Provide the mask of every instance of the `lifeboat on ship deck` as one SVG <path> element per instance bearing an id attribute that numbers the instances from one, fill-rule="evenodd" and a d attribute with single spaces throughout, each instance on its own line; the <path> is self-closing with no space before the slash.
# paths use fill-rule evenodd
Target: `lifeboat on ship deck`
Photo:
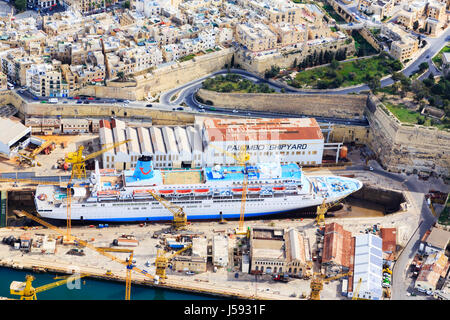
<path id="1" fill-rule="evenodd" d="M 194 189 L 194 192 L 197 193 L 205 193 L 209 192 L 209 188 L 204 188 L 202 189 Z"/>
<path id="2" fill-rule="evenodd" d="M 191 193 L 191 189 L 179 189 L 181 190 L 176 190 L 176 193 L 179 194 L 186 194 Z"/>
<path id="3" fill-rule="evenodd" d="M 248 188 L 248 191 L 251 192 L 260 192 L 261 190 L 261 188 L 259 187 L 252 187 Z"/>
<path id="4" fill-rule="evenodd" d="M 285 189 L 285 187 L 273 187 L 273 191 L 278 192 L 276 191 L 280 192 L 278 191 L 284 191 Z"/>
<path id="5" fill-rule="evenodd" d="M 174 190 L 168 189 L 164 190 L 159 190 L 158 192 L 161 194 L 171 194 L 175 191 Z"/>

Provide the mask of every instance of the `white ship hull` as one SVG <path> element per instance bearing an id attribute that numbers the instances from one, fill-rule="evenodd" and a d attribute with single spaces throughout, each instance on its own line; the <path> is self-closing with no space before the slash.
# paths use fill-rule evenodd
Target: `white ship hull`
<path id="1" fill-rule="evenodd" d="M 155 221 L 172 220 L 173 216 L 168 210 L 156 201 L 143 200 L 138 202 L 129 202 L 125 203 L 117 202 L 86 204 L 83 207 L 79 204 L 72 204 L 71 209 L 71 220 L 78 220 L 107 221 Z M 289 196 L 287 197 L 281 197 L 261 199 L 247 199 L 245 206 L 245 217 L 253 217 L 281 213 L 303 208 L 320 205 L 323 201 L 322 197 L 314 199 L 303 196 Z M 187 204 L 183 206 L 184 211 L 187 215 L 188 220 L 215 219 L 220 219 L 220 211 L 224 219 L 239 218 L 241 206 L 241 200 L 236 200 L 219 202 L 216 200 L 202 200 L 201 203 L 197 203 Z M 60 219 L 67 219 L 67 210 L 65 206 L 61 206 L 61 208 L 55 208 L 51 210 L 38 210 L 39 215 L 45 218 Z M 327 199 L 331 201 L 335 199 Z"/>
<path id="2" fill-rule="evenodd" d="M 171 171 L 166 172 L 153 170 L 151 162 L 144 157 L 135 170 L 132 176 L 128 171 L 121 174 L 102 174 L 97 167 L 90 180 L 89 187 L 71 187 L 71 211 L 70 215 L 72 220 L 100 221 L 160 221 L 173 219 L 173 214 L 148 192 L 158 194 L 174 205 L 183 208 L 188 220 L 231 218 L 240 218 L 243 184 L 242 167 L 212 168 L 204 168 L 203 170 Z M 319 205 L 324 201 L 331 202 L 345 197 L 361 188 L 363 183 L 355 179 L 331 176 L 306 177 L 298 166 L 294 164 L 282 165 L 262 165 L 248 168 L 248 183 L 245 206 L 245 218 L 281 213 Z M 36 191 L 35 201 L 38 214 L 44 218 L 59 219 L 67 219 L 66 189 L 54 186 L 40 185 Z M 182 184 L 178 184 L 186 178 L 191 178 Z"/>

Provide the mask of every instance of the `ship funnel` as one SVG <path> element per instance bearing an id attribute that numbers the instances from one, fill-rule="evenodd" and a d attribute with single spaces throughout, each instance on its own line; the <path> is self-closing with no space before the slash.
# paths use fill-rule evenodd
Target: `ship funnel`
<path id="1" fill-rule="evenodd" d="M 152 156 L 140 156 L 138 160 L 136 166 L 134 173 L 133 172 L 133 177 L 137 180 L 151 179 L 154 175 L 152 159 Z"/>

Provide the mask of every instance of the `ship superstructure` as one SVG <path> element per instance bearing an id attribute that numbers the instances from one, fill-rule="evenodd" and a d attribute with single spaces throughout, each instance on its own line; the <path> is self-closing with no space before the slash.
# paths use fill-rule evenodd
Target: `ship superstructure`
<path id="1" fill-rule="evenodd" d="M 335 176 L 305 176 L 298 164 L 262 163 L 250 166 L 214 166 L 201 169 L 154 170 L 151 156 L 141 156 L 134 171 L 128 169 L 118 174 L 114 169 L 100 170 L 96 162 L 96 168 L 85 187 L 72 187 L 71 220 L 117 221 L 141 221 L 172 220 L 172 214 L 150 194 L 148 190 L 158 194 L 173 203 L 183 208 L 189 220 L 202 219 L 218 219 L 222 213 L 224 218 L 238 218 L 240 214 L 244 174 L 248 175 L 246 207 L 246 217 L 258 216 L 285 212 L 321 204 L 325 198 L 327 203 L 345 197 L 361 188 L 363 183 L 355 179 Z M 66 219 L 66 189 L 55 186 L 38 185 L 35 200 L 37 212 L 43 217 L 57 219 Z"/>

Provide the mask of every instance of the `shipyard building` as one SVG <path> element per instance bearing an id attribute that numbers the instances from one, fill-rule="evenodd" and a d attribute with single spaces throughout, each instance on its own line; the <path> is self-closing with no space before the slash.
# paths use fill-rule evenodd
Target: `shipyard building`
<path id="1" fill-rule="evenodd" d="M 136 167 L 137 159 L 142 155 L 153 156 L 154 168 L 197 168 L 207 166 L 236 164 L 236 160 L 233 156 L 238 155 L 243 145 L 250 155 L 249 164 L 265 162 L 273 162 L 288 163 L 295 162 L 301 165 L 314 165 L 321 164 L 324 150 L 324 137 L 320 127 L 314 118 L 274 119 L 226 119 L 198 117 L 193 125 L 177 126 L 156 126 L 152 125 L 130 126 L 118 119 L 100 120 L 99 125 L 100 142 L 103 146 L 128 139 L 132 140 L 102 155 L 103 169 L 110 169 L 127 170 Z"/>

